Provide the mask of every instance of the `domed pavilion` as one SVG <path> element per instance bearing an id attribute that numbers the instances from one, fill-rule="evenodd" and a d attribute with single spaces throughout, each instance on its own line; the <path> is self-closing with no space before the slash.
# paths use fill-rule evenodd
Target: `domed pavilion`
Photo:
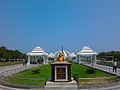
<path id="1" fill-rule="evenodd" d="M 48 54 L 45 52 L 44 51 L 41 47 L 35 47 L 31 52 L 27 53 L 28 59 L 27 65 L 32 64 L 47 64 L 48 62 L 48 56 L 47 58 Z"/>
<path id="2" fill-rule="evenodd" d="M 77 53 L 77 59 L 76 59 L 76 62 L 81 63 L 81 59 L 83 59 L 83 62 L 86 59 L 89 61 L 89 63 L 96 64 L 96 55 L 97 55 L 97 52 L 94 52 L 90 47 L 87 46 L 84 46 L 80 52 Z M 83 59 L 84 58 L 84 59 Z"/>

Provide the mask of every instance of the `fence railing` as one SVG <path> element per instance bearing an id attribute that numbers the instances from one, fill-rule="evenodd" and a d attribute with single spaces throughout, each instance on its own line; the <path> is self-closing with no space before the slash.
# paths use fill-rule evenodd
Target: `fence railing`
<path id="1" fill-rule="evenodd" d="M 117 72 L 113 72 L 113 68 L 109 66 L 100 65 L 96 64 L 92 66 L 91 64 L 84 63 L 84 65 L 94 68 L 107 72 L 111 74 L 113 74 L 117 76 L 120 76 L 120 69 L 118 67 Z"/>
<path id="2" fill-rule="evenodd" d="M 96 68 L 107 72 L 115 75 L 120 76 L 120 69 L 117 69 L 117 72 L 113 72 L 113 68 L 111 67 L 109 67 L 101 65 L 97 65 L 93 66 L 96 67 Z"/>
<path id="3" fill-rule="evenodd" d="M 9 76 L 17 73 L 21 71 L 23 71 L 32 67 L 33 66 L 24 66 L 22 67 L 13 69 L 5 71 L 0 74 L 1 77 L 1 75 L 4 76 Z"/>

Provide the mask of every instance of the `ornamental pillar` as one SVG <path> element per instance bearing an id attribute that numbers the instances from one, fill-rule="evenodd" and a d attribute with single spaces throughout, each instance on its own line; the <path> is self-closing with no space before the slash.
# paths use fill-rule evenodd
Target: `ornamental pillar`
<path id="1" fill-rule="evenodd" d="M 97 59 L 95 54 L 94 59 L 95 60 L 94 63 L 95 65 L 97 63 Z"/>
<path id="2" fill-rule="evenodd" d="M 30 55 L 28 55 L 28 58 L 27 65 L 30 65 Z"/>
<path id="3" fill-rule="evenodd" d="M 81 62 L 81 56 L 79 54 L 79 65 Z"/>

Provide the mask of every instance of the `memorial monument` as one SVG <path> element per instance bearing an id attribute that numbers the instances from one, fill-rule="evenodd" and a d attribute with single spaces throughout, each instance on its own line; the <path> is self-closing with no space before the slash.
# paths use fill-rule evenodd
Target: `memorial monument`
<path id="1" fill-rule="evenodd" d="M 55 82 L 59 81 L 60 82 L 67 82 L 71 81 L 71 63 L 69 63 L 63 59 L 65 59 L 65 58 L 62 52 L 59 52 L 59 54 L 57 58 L 57 61 L 53 63 L 51 63 L 51 72 L 52 70 L 51 75 L 51 81 Z"/>
<path id="2" fill-rule="evenodd" d="M 63 90 L 66 89 L 74 89 L 72 90 L 77 89 L 77 82 L 76 81 L 71 79 L 71 63 L 67 63 L 69 62 L 65 61 L 65 57 L 62 51 L 64 50 L 60 51 L 57 57 L 57 61 L 53 63 L 51 63 L 51 80 L 46 82 L 46 84 L 45 88 L 48 89 L 58 89 L 58 88 Z"/>

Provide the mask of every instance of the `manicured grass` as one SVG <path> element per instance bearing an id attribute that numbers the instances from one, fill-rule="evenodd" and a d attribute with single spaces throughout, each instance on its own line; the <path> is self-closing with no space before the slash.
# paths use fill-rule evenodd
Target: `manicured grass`
<path id="1" fill-rule="evenodd" d="M 41 78 L 47 80 L 50 78 L 51 73 L 51 69 L 50 65 L 44 65 L 40 66 L 27 70 L 21 72 L 13 76 L 16 76 L 14 77 L 25 78 Z M 35 68 L 36 69 L 38 70 L 38 73 L 34 73 Z"/>
<path id="2" fill-rule="evenodd" d="M 40 86 L 44 86 L 46 81 L 50 78 L 51 73 L 51 69 L 50 65 L 41 65 L 43 66 L 38 66 L 38 67 L 23 71 L 12 76 L 13 77 L 8 77 L 7 81 L 11 83 L 17 84 L 20 85 L 18 84 L 23 85 Z M 33 71 L 37 70 L 39 72 L 36 73 Z"/>
<path id="3" fill-rule="evenodd" d="M 91 68 L 83 65 L 81 65 L 74 63 L 72 63 L 72 75 L 75 73 L 79 73 L 79 78 L 87 78 L 100 77 L 104 77 L 113 76 L 109 74 L 99 70 L 94 69 L 95 71 L 95 73 L 94 74 L 90 74 L 86 73 L 86 70 L 89 68 Z"/>
<path id="4" fill-rule="evenodd" d="M 46 81 L 50 79 L 51 75 L 51 68 L 49 63 L 48 65 L 44 65 L 38 66 L 38 67 L 23 71 L 17 74 L 13 75 L 13 76 L 8 78 L 7 80 L 12 83 L 26 85 L 40 86 L 44 86 L 45 82 Z M 86 73 L 86 70 L 91 67 L 87 67 L 83 65 L 77 64 L 73 62 L 72 63 L 72 77 L 74 73 L 79 73 L 79 78 L 87 78 L 102 77 L 108 77 L 113 76 L 109 74 L 95 69 L 94 68 L 95 72 L 96 73 L 90 74 Z"/>
<path id="5" fill-rule="evenodd" d="M 22 78 L 14 76 L 12 77 L 7 78 L 7 81 L 11 84 L 25 86 L 29 85 L 32 86 L 44 86 L 45 85 L 45 81 L 47 80 L 40 78 L 26 78 L 20 77 Z"/>
<path id="6" fill-rule="evenodd" d="M 9 62 L 0 62 L 0 67 L 3 66 L 13 65 L 17 64 L 21 64 L 23 62 L 19 61 L 11 61 L 13 62 L 7 61 Z"/>

